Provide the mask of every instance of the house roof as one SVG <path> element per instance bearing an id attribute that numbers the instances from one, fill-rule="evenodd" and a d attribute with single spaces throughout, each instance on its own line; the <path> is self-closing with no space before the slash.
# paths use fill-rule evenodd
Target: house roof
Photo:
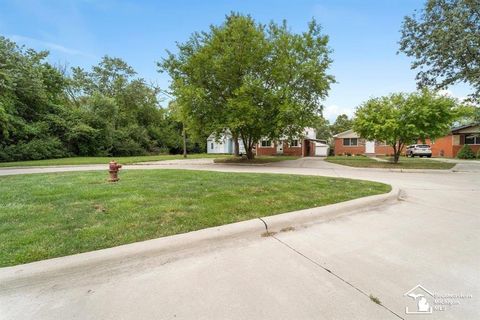
<path id="1" fill-rule="evenodd" d="M 460 126 L 452 128 L 451 131 L 453 133 L 458 132 L 458 131 L 473 127 L 478 126 L 480 125 L 480 123 L 476 122 L 478 123 L 472 123 L 465 125 Z"/>
<path id="2" fill-rule="evenodd" d="M 359 137 L 358 134 L 351 129 L 346 131 L 333 135 L 333 138 L 337 138 L 350 137 L 354 138 L 357 137 L 357 138 Z"/>

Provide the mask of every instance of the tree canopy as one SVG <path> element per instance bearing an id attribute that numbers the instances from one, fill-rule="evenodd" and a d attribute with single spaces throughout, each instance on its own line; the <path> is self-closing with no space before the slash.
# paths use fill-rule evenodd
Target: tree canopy
<path id="1" fill-rule="evenodd" d="M 228 128 L 235 138 L 241 138 L 249 158 L 253 157 L 252 147 L 263 137 L 275 138 L 285 135 L 293 136 L 302 132 L 304 127 L 313 124 L 316 116 L 321 110 L 321 100 L 325 98 L 334 78 L 326 72 L 331 63 L 328 37 L 322 34 L 320 25 L 313 20 L 308 26 L 308 31 L 296 35 L 290 31 L 285 23 L 278 25 L 272 22 L 267 26 L 256 23 L 251 17 L 238 14 L 230 14 L 221 26 L 211 26 L 208 32 L 194 33 L 187 42 L 178 45 L 178 54 L 169 53 L 167 58 L 158 64 L 161 71 L 166 71 L 172 78 L 171 88 L 186 121 L 190 123 L 191 128 L 219 133 Z"/>
<path id="2" fill-rule="evenodd" d="M 137 155 L 162 152 L 178 152 L 182 149 L 181 138 L 181 127 L 171 114 L 170 110 L 160 108 L 158 97 L 158 88 L 150 86 L 142 79 L 137 77 L 133 68 L 119 58 L 105 57 L 89 71 L 73 67 L 71 74 L 46 62 L 49 53 L 45 51 L 38 52 L 18 46 L 4 37 L 0 37 L 0 161 L 8 161 L 51 158 L 79 155 L 83 156 L 106 155 Z M 195 148 L 191 142 L 190 148 Z"/>
<path id="3" fill-rule="evenodd" d="M 417 77 L 420 86 L 432 86 L 437 89 L 445 88 L 452 84 L 464 82 L 470 84 L 473 88 L 472 96 L 476 99 L 480 98 L 480 0 L 427 0 L 426 4 L 421 12 L 405 17 L 402 29 L 402 37 L 400 43 L 400 51 L 415 59 L 412 65 L 412 69 L 419 69 Z"/>
<path id="4" fill-rule="evenodd" d="M 392 147 L 394 151 L 394 162 L 398 162 L 399 157 L 405 145 L 413 143 L 419 140 L 432 139 L 445 135 L 456 118 L 458 117 L 459 105 L 455 99 L 440 95 L 425 89 L 422 91 L 410 94 L 397 93 L 382 97 L 370 99 L 357 108 L 353 124 L 353 128 L 362 138 L 384 142 Z"/>
<path id="5" fill-rule="evenodd" d="M 335 121 L 331 126 L 331 128 L 332 134 L 336 134 L 352 129 L 353 124 L 353 120 L 348 118 L 349 117 L 345 114 L 342 114 L 338 115 Z"/>

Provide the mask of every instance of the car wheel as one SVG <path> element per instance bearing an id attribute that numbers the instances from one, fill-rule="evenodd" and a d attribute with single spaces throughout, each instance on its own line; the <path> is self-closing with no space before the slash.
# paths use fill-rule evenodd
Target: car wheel
<path id="1" fill-rule="evenodd" d="M 426 157 L 430 158 L 433 156 L 429 155 Z"/>

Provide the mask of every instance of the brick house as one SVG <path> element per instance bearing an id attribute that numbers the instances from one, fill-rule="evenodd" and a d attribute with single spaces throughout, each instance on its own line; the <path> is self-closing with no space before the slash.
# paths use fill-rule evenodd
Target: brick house
<path id="1" fill-rule="evenodd" d="M 450 132 L 445 136 L 432 140 L 428 139 L 424 142 L 430 145 L 432 150 L 432 156 L 437 157 L 444 157 L 455 158 L 458 152 L 465 144 L 469 145 L 476 154 L 480 149 L 480 124 L 476 123 L 452 128 Z M 352 129 L 344 132 L 334 135 L 334 151 L 335 155 L 343 155 L 348 154 L 355 155 L 359 154 L 374 155 L 388 155 L 393 154 L 393 148 L 377 141 L 367 141 L 358 136 Z M 411 143 L 425 143 L 419 140 L 416 142 Z"/>
<path id="2" fill-rule="evenodd" d="M 284 137 L 275 142 L 268 139 L 262 139 L 256 146 L 256 154 L 260 156 L 282 155 L 303 157 L 306 156 L 327 156 L 328 154 L 329 147 L 326 141 L 316 139 L 316 130 L 313 128 L 305 128 L 301 137 L 295 137 L 291 139 Z"/>
<path id="3" fill-rule="evenodd" d="M 394 153 L 393 148 L 389 146 L 382 142 L 376 141 L 368 141 L 360 137 L 357 133 L 352 130 L 347 130 L 347 131 L 337 134 L 333 136 L 334 140 L 334 155 L 390 155 Z"/>
<path id="4" fill-rule="evenodd" d="M 447 157 L 452 158 L 456 157 L 460 149 L 465 145 L 469 145 L 476 155 L 480 149 L 480 124 L 474 123 L 453 128 L 452 128 L 449 134 L 443 137 L 432 140 L 428 139 L 424 142 L 430 145 L 432 150 L 432 156 L 437 157 Z"/>
<path id="5" fill-rule="evenodd" d="M 327 156 L 329 147 L 325 141 L 319 140 L 316 139 L 316 130 L 313 128 L 305 128 L 303 133 L 298 137 L 294 137 L 291 139 L 287 137 L 283 137 L 279 140 L 261 139 L 255 146 L 255 151 L 257 156 L 271 156 L 275 155 L 298 156 Z M 233 142 L 228 130 L 225 134 L 221 135 L 220 139 L 216 138 L 213 133 L 207 140 L 207 153 L 228 153 L 233 154 Z M 240 154 L 245 152 L 241 139 L 240 142 Z"/>

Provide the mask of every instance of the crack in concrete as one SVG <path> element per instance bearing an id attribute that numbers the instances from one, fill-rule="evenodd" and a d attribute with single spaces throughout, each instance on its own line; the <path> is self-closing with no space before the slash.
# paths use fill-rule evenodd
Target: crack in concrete
<path id="1" fill-rule="evenodd" d="M 301 256 L 316 266 L 320 268 L 329 273 L 338 279 L 356 290 L 369 299 L 370 299 L 370 295 L 361 289 L 357 287 L 337 274 L 331 270 L 327 268 L 326 268 L 317 262 L 296 249 L 279 239 L 274 235 L 272 235 L 272 239 L 273 238 L 283 245 L 297 254 Z M 405 318 L 404 318 L 391 309 L 384 305 L 383 303 L 377 304 L 382 307 L 395 316 L 400 319 L 405 320 Z"/>
<path id="2" fill-rule="evenodd" d="M 316 266 L 320 268 L 329 273 L 348 285 L 356 290 L 365 296 L 370 300 L 370 295 L 343 278 L 331 270 L 323 266 L 311 258 L 281 240 L 275 236 L 275 233 L 270 236 L 286 247 L 307 260 L 312 263 Z M 391 309 L 381 303 L 379 305 L 400 319 L 405 320 L 405 319 Z M 257 218 L 262 221 L 265 226 L 266 233 L 269 233 L 268 224 L 261 218 Z"/>

